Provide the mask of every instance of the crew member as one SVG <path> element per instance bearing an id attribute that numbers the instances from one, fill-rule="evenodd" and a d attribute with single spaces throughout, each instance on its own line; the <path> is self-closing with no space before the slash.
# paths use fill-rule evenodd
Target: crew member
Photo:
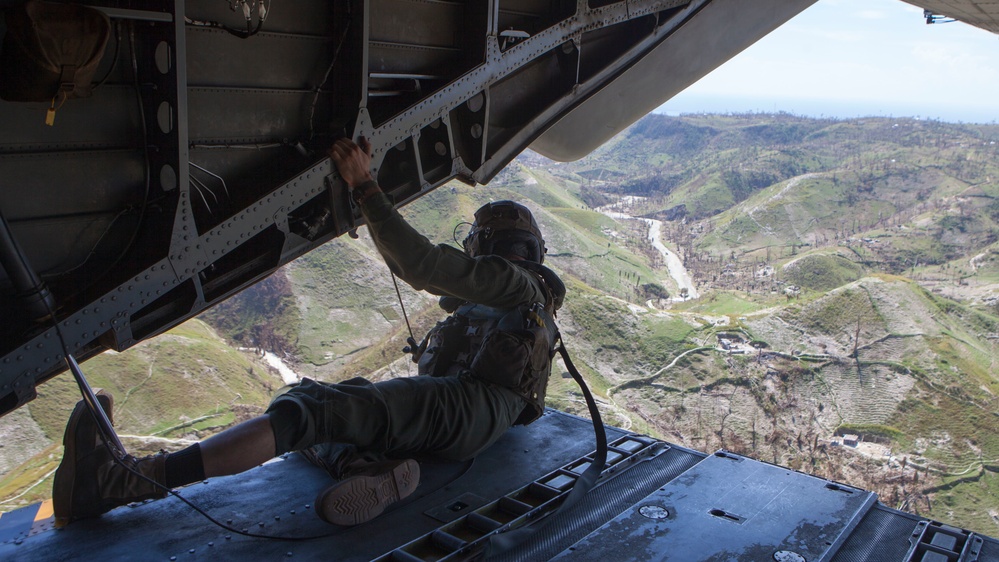
<path id="1" fill-rule="evenodd" d="M 469 459 L 491 445 L 512 425 L 529 423 L 541 415 L 557 331 L 552 317 L 560 306 L 566 289 L 556 275 L 542 264 L 546 249 L 536 222 L 527 207 L 507 200 L 486 204 L 475 213 L 475 221 L 462 251 L 444 244 L 434 245 L 405 222 L 370 174 L 371 146 L 362 136 L 357 144 L 347 139 L 338 140 L 328 152 L 364 216 L 375 244 L 392 271 L 415 288 L 440 296 L 441 306 L 451 316 L 439 323 L 417 350 L 420 375 L 372 383 L 360 377 L 333 385 L 306 379 L 274 400 L 265 413 L 178 452 L 116 462 L 101 438 L 95 422 L 81 401 L 74 409 L 66 429 L 64 458 L 55 475 L 53 498 L 57 525 L 96 516 L 125 503 L 166 496 L 166 490 L 208 478 L 240 473 L 288 451 L 302 451 L 328 468 L 340 480 L 317 497 L 316 510 L 320 517 L 333 524 L 354 525 L 371 519 L 418 488 L 420 470 L 418 460 L 458 461 Z M 100 392 L 97 397 L 110 418 L 113 401 L 110 395 Z"/>

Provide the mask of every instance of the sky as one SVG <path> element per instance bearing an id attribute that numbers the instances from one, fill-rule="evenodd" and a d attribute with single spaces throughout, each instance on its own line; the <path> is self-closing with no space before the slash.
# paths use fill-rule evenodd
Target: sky
<path id="1" fill-rule="evenodd" d="M 917 117 L 951 122 L 982 123 L 999 122 L 999 36 L 960 22 L 926 25 L 921 9 L 898 0 L 821 0 L 663 105 L 655 112 L 671 114 L 705 112 L 788 112 L 800 115 L 846 118 L 864 116 Z"/>

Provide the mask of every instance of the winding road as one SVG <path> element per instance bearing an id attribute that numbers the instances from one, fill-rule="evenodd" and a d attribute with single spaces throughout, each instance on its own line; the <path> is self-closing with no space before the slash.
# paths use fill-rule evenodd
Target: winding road
<path id="1" fill-rule="evenodd" d="M 635 217 L 618 210 L 624 201 L 598 208 L 597 211 L 616 220 L 640 220 L 649 225 L 649 232 L 647 238 L 655 249 L 663 255 L 669 275 L 675 282 L 679 289 L 687 289 L 687 299 L 679 296 L 672 297 L 674 301 L 681 301 L 698 298 L 700 296 L 689 273 L 684 266 L 678 255 L 665 246 L 662 240 L 661 227 L 663 222 L 655 219 Z"/>

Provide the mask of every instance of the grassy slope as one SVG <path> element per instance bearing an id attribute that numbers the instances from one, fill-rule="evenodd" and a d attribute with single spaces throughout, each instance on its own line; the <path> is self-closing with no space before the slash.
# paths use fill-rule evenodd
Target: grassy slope
<path id="1" fill-rule="evenodd" d="M 977 460 L 999 459 L 996 435 L 995 320 L 985 299 L 990 284 L 999 280 L 999 260 L 986 253 L 974 275 L 955 272 L 969 263 L 951 254 L 985 242 L 996 223 L 986 211 L 997 189 L 994 150 L 973 140 L 999 131 L 907 120 L 895 128 L 892 120 L 822 121 L 780 116 L 699 116 L 676 119 L 654 115 L 581 162 L 558 165 L 530 155 L 519 159 L 486 187 L 444 186 L 402 212 L 434 242 L 451 242 L 454 227 L 486 200 L 523 199 L 536 213 L 548 240 L 550 264 L 570 285 L 570 296 L 559 318 L 569 348 L 597 394 L 610 423 L 708 450 L 722 446 L 876 490 L 884 501 L 994 535 L 998 532 L 987 509 L 997 498 L 996 474 L 987 470 L 947 477 Z M 390 279 L 362 230 L 361 240 L 338 240 L 292 264 L 286 271 L 294 289 L 273 329 L 298 353 L 303 373 L 329 379 L 406 372 L 406 366 L 381 369 L 398 356 L 406 334 Z M 693 269 L 702 255 L 716 256 L 699 274 L 698 285 L 711 289 L 699 300 L 673 304 L 668 312 L 646 309 L 637 285 L 651 281 L 674 287 L 663 268 L 648 259 L 644 230 L 594 212 L 582 202 L 587 189 L 618 194 L 651 186 L 670 189 L 647 192 L 641 212 L 655 213 L 684 203 L 691 214 L 710 218 L 686 223 L 696 235 L 689 264 Z M 896 467 L 912 498 L 886 482 L 879 459 L 866 459 L 824 445 L 842 425 L 861 428 L 892 427 L 894 454 L 912 460 L 907 473 Z M 418 337 L 440 316 L 435 304 L 402 286 L 403 298 Z M 573 383 L 556 371 L 549 390 L 550 404 L 577 413 L 585 411 Z M 716 351 L 719 334 L 735 334 L 766 345 L 766 353 L 735 355 Z M 960 278 L 982 291 L 973 308 L 942 296 Z M 123 386 L 136 386 L 150 363 L 136 360 Z M 943 294 L 934 294 L 903 278 L 870 274 L 885 269 L 909 275 Z M 747 283 L 744 272 L 766 262 L 774 274 Z M 802 287 L 799 298 L 788 300 L 780 290 L 787 283 Z M 56 414 L 42 424 L 52 433 L 61 425 Z M 723 284 L 725 264 L 730 264 L 735 284 Z M 805 173 L 817 173 L 788 188 L 788 181 Z M 912 465 L 927 465 L 914 483 Z M 189 363 L 174 374 L 201 372 Z"/>
<path id="2" fill-rule="evenodd" d="M 154 435 L 169 439 L 179 438 L 198 439 L 227 426 L 237 420 L 260 413 L 283 382 L 252 356 L 229 347 L 217 334 L 202 321 L 192 320 L 164 334 L 121 353 L 108 352 L 88 360 L 82 366 L 92 386 L 109 392 L 115 397 L 114 420 L 117 431 L 123 435 Z M 38 398 L 24 408 L 44 436 L 24 451 L 30 460 L 0 478 L 0 497 L 8 498 L 23 493 L 27 487 L 34 486 L 18 499 L 1 505 L 6 510 L 51 496 L 51 474 L 61 458 L 61 441 L 67 419 L 79 397 L 79 391 L 70 375 L 61 375 L 38 388 Z M 125 438 L 126 445 L 136 453 L 147 449 L 145 443 Z M 153 451 L 160 447 L 177 448 L 168 441 L 151 443 Z M 6 416 L 0 422 L 12 423 Z"/>
<path id="3" fill-rule="evenodd" d="M 882 139 L 890 125 L 875 123 L 867 149 L 855 138 L 865 130 L 861 123 L 818 123 L 792 133 L 816 145 L 807 153 L 780 148 L 754 151 L 739 146 L 747 138 L 782 138 L 781 133 L 742 125 L 738 140 L 711 137 L 727 119 L 716 119 L 662 146 L 646 135 L 615 138 L 614 146 L 573 165 L 542 163 L 508 168 L 489 188 L 457 188 L 449 195 L 474 199 L 529 198 L 549 239 L 549 264 L 570 281 L 570 296 L 559 319 L 568 345 L 605 405 L 605 415 L 615 423 L 705 449 L 724 446 L 877 490 L 886 502 L 995 534 L 985 498 L 995 497 L 988 471 L 976 479 L 922 473 L 924 503 L 906 500 L 877 474 L 878 459 L 848 458 L 824 445 L 839 426 L 898 429 L 893 447 L 898 457 L 938 462 L 943 472 L 971 458 L 978 449 L 986 460 L 999 457 L 991 438 L 976 438 L 975 421 L 997 406 L 991 397 L 997 390 L 989 369 L 993 352 L 989 320 L 979 318 L 976 329 L 961 328 L 975 311 L 934 295 L 899 277 L 864 277 L 907 252 L 929 261 L 943 260 L 963 241 L 941 234 L 940 217 L 954 210 L 929 202 L 961 193 L 968 183 L 953 178 L 960 168 L 919 125 L 909 122 L 909 133 Z M 632 289 L 635 278 L 663 280 L 666 272 L 652 266 L 640 249 L 644 233 L 584 208 L 579 199 L 584 184 L 609 189 L 628 183 L 642 166 L 663 165 L 666 173 L 685 174 L 676 194 L 649 196 L 647 212 L 693 200 L 716 200 L 721 207 L 735 199 L 722 173 L 746 155 L 764 159 L 757 171 L 778 170 L 792 156 L 806 161 L 794 173 L 818 172 L 787 189 L 787 178 L 749 194 L 741 204 L 715 217 L 707 234 L 700 239 L 703 252 L 742 252 L 741 265 L 749 258 L 773 263 L 778 281 L 802 287 L 801 297 L 788 301 L 780 291 L 713 290 L 697 301 L 674 304 L 674 313 L 639 312 L 643 299 Z M 721 333 L 739 333 L 768 346 L 766 356 L 728 355 L 713 350 Z M 555 375 L 549 393 L 551 405 L 582 414 L 579 394 L 569 380 Z M 700 136 L 702 147 L 715 142 L 720 151 L 698 164 L 698 150 L 682 149 L 689 135 Z M 960 223 L 974 235 L 992 227 L 987 218 L 979 224 Z M 852 356 L 860 318 L 860 377 Z M 882 249 L 859 241 L 875 232 Z M 895 168 L 878 169 L 878 161 L 896 158 Z M 680 170 L 687 165 L 703 165 L 705 173 Z M 620 158 L 632 152 L 638 164 Z M 440 214 L 421 227 L 439 224 Z M 663 146 L 679 151 L 664 156 Z M 662 369 L 685 352 L 672 368 Z M 984 261 L 982 277 L 992 270 Z M 978 400 L 958 400 L 966 393 Z"/>
<path id="4" fill-rule="evenodd" d="M 777 352 L 804 354 L 798 361 L 774 356 L 758 363 L 743 355 L 721 359 L 716 352 L 697 352 L 650 381 L 647 360 L 631 346 L 616 344 L 636 359 L 620 367 L 611 348 L 597 360 L 603 373 L 632 370 L 613 397 L 647 420 L 653 431 L 696 446 L 745 448 L 760 457 L 858 482 L 880 492 L 884 501 L 995 534 L 999 530 L 988 508 L 998 497 L 995 471 L 981 468 L 999 455 L 995 442 L 996 404 L 995 328 L 989 313 L 997 309 L 994 294 L 999 269 L 991 251 L 995 227 L 992 198 L 997 192 L 995 147 L 979 137 L 996 138 L 995 130 L 908 121 L 866 120 L 807 124 L 795 149 L 804 161 L 797 172 L 816 172 L 788 188 L 787 178 L 766 186 L 706 222 L 692 224 L 701 252 L 727 258 L 710 263 L 719 278 L 726 261 L 736 277 L 764 262 L 777 268 L 768 284 L 738 282 L 733 290 L 712 290 L 700 300 L 675 307 L 694 314 L 723 315 Z M 696 116 L 641 125 L 606 152 L 572 166 L 581 177 L 597 178 L 585 167 L 618 172 L 603 188 L 618 191 L 641 188 L 642 163 L 661 166 L 655 173 L 680 177 L 669 194 L 645 193 L 648 212 L 685 203 L 695 215 L 735 197 L 723 179 L 725 169 L 754 170 L 738 160 L 750 154 L 776 165 L 788 147 L 745 149 L 731 137 L 761 133 L 764 129 L 738 126 L 743 117 Z M 914 484 L 910 466 L 907 485 L 924 493 L 915 500 L 861 471 L 850 469 L 842 455 L 804 443 L 828 438 L 842 423 L 867 428 L 896 426 L 894 449 L 899 458 L 923 459 L 931 464 L 920 485 Z M 975 309 L 932 294 L 901 278 L 869 278 L 838 291 L 832 290 L 883 270 L 911 274 L 937 292 L 961 298 L 970 289 Z M 614 320 L 595 325 L 601 341 L 628 340 L 615 332 L 622 325 L 639 334 L 638 320 Z M 786 283 L 802 287 L 801 298 L 788 302 L 779 291 Z M 686 341 L 707 342 L 714 331 L 709 326 L 692 332 Z M 590 316 L 628 313 L 578 303 L 591 309 Z M 640 164 L 629 169 L 621 160 L 636 151 Z M 668 150 L 674 153 L 650 161 L 644 155 Z M 982 255 L 974 267 L 967 261 L 971 250 Z M 659 138 L 650 132 L 658 126 L 670 130 Z M 858 334 L 859 376 L 853 353 Z M 979 462 L 968 474 L 948 476 Z"/>

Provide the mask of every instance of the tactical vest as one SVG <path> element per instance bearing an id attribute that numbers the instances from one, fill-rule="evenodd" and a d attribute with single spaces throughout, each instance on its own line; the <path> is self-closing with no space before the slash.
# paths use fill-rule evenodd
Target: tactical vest
<path id="1" fill-rule="evenodd" d="M 457 300 L 451 297 L 442 297 L 440 306 L 452 314 L 446 319 L 438 323 L 425 338 L 426 349 L 419 358 L 419 374 L 431 376 L 453 376 L 469 371 L 472 376 L 513 390 L 527 402 L 527 406 L 517 419 L 514 425 L 526 425 L 540 417 L 544 410 L 545 395 L 559 332 L 554 320 L 554 314 L 564 298 L 565 288 L 560 279 L 550 269 L 532 262 L 516 263 L 535 273 L 541 281 L 548 298 L 546 304 L 534 303 L 503 309 Z"/>

